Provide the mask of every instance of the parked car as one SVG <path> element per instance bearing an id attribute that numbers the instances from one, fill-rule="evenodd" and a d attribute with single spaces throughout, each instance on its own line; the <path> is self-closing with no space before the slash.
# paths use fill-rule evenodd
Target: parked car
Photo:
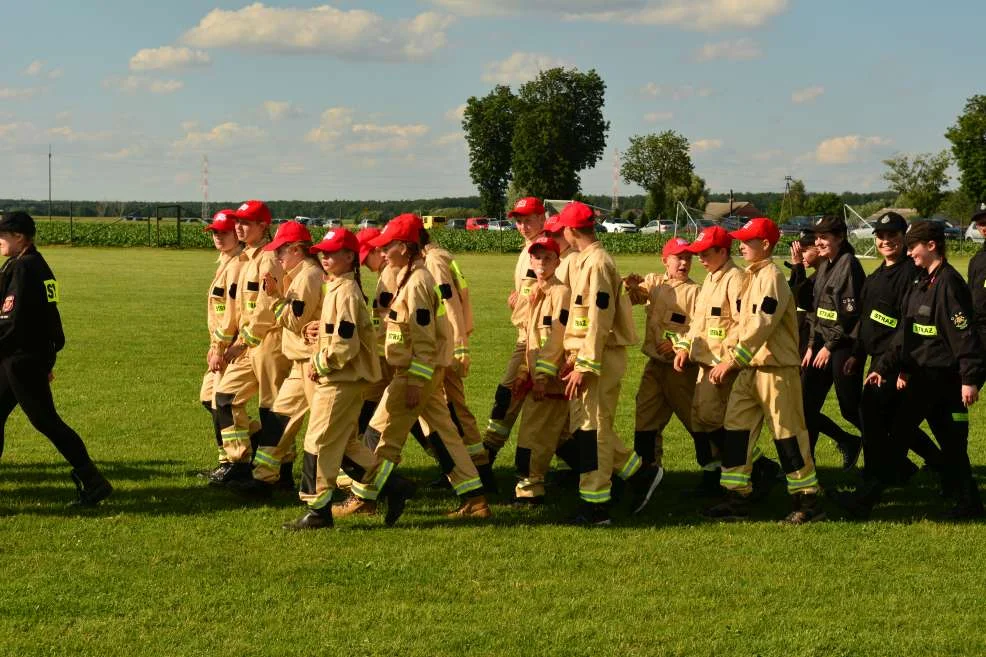
<path id="1" fill-rule="evenodd" d="M 620 233 L 635 233 L 639 232 L 639 228 L 627 220 L 612 218 L 606 218 L 602 223 L 607 232 Z"/>
<path id="2" fill-rule="evenodd" d="M 130 221 L 141 221 L 145 218 L 139 213 L 132 213 L 125 216 L 123 220 Z"/>
<path id="3" fill-rule="evenodd" d="M 965 240 L 970 241 L 982 243 L 984 239 L 977 228 L 977 224 L 973 223 L 968 226 L 965 232 Z"/>
<path id="4" fill-rule="evenodd" d="M 929 220 L 934 222 L 944 224 L 944 230 L 946 239 L 963 239 L 963 234 L 961 228 L 955 225 L 948 220 L 942 217 L 934 217 Z"/>
<path id="5" fill-rule="evenodd" d="M 488 218 L 482 217 L 471 217 L 466 220 L 465 225 L 466 230 L 486 230 L 490 221 Z"/>
<path id="6" fill-rule="evenodd" d="M 638 231 L 643 234 L 651 234 L 673 232 L 674 230 L 674 222 L 670 220 L 652 220 Z"/>
<path id="7" fill-rule="evenodd" d="M 323 221 L 323 226 L 327 228 L 338 228 L 343 226 L 342 218 L 330 218 Z"/>
<path id="8" fill-rule="evenodd" d="M 513 222 L 508 220 L 493 220 L 488 222 L 487 226 L 487 230 L 492 231 L 513 231 L 517 230 Z"/>
<path id="9" fill-rule="evenodd" d="M 459 218 L 455 218 L 453 219 L 448 219 L 445 225 L 446 229 L 462 230 L 467 229 L 468 225 L 467 220 Z"/>
<path id="10" fill-rule="evenodd" d="M 365 218 L 360 220 L 356 226 L 357 230 L 374 227 L 379 228 L 380 224 L 377 220 L 373 219 Z"/>
<path id="11" fill-rule="evenodd" d="M 806 216 L 791 217 L 787 222 L 779 226 L 782 235 L 800 235 L 803 231 L 812 229 L 818 217 Z"/>

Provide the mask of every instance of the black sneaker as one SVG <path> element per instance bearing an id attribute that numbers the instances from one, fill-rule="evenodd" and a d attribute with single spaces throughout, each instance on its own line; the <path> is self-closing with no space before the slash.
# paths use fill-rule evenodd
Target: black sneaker
<path id="1" fill-rule="evenodd" d="M 792 496 L 792 500 L 793 510 L 783 520 L 784 524 L 801 525 L 826 519 L 826 514 L 821 505 L 820 497 L 814 493 L 808 494 L 796 494 Z"/>
<path id="2" fill-rule="evenodd" d="M 330 506 L 323 509 L 313 509 L 309 508 L 305 515 L 293 521 L 282 524 L 283 529 L 291 531 L 298 531 L 314 529 L 332 528 L 334 525 Z"/>
<path id="3" fill-rule="evenodd" d="M 94 464 L 71 472 L 71 477 L 77 488 L 78 498 L 69 505 L 76 507 L 94 507 L 109 496 L 113 491 L 112 485 L 103 476 Z"/>
<path id="4" fill-rule="evenodd" d="M 833 493 L 827 493 L 828 497 L 851 519 L 858 520 L 866 520 L 870 518 L 873 510 L 873 505 L 869 503 L 860 492 L 854 491 L 837 491 Z"/>
<path id="5" fill-rule="evenodd" d="M 700 515 L 709 519 L 724 521 L 736 521 L 748 519 L 750 515 L 749 501 L 743 496 L 738 493 L 731 491 L 727 491 L 726 496 L 718 503 L 703 510 Z"/>
<path id="6" fill-rule="evenodd" d="M 224 487 L 235 481 L 245 481 L 252 480 L 252 465 L 248 462 L 230 462 L 217 469 L 217 476 L 210 477 L 208 486 L 217 487 Z"/>
<path id="7" fill-rule="evenodd" d="M 862 440 L 857 437 L 850 437 L 836 444 L 838 450 L 842 456 L 842 471 L 850 471 L 857 463 L 862 449 Z"/>
<path id="8" fill-rule="evenodd" d="M 652 498 L 655 491 L 663 479 L 664 473 L 663 467 L 657 465 L 642 468 L 627 481 L 628 486 L 631 491 L 631 509 L 633 514 L 638 514 L 645 508 Z"/>
<path id="9" fill-rule="evenodd" d="M 385 526 L 393 526 L 403 513 L 406 506 L 407 501 L 415 495 L 416 491 L 415 485 L 409 480 L 396 473 L 392 473 L 385 485 L 385 490 L 381 491 L 387 502 L 387 510 L 385 516 Z"/>
<path id="10" fill-rule="evenodd" d="M 598 526 L 610 526 L 612 522 L 607 504 L 601 503 L 597 504 L 593 503 L 583 502 L 572 516 L 567 519 L 566 524 L 577 526 L 589 527 Z"/>

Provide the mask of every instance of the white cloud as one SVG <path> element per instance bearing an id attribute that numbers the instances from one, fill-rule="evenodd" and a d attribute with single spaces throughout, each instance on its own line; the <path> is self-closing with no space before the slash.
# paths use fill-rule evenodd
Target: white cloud
<path id="1" fill-rule="evenodd" d="M 276 122 L 285 119 L 299 118 L 305 115 L 303 110 L 289 101 L 277 101 L 269 100 L 263 102 L 263 109 L 270 120 Z"/>
<path id="2" fill-rule="evenodd" d="M 719 139 L 700 139 L 691 143 L 690 148 L 691 152 L 696 153 L 700 153 L 720 149 L 724 143 Z"/>
<path id="3" fill-rule="evenodd" d="M 32 77 L 37 76 L 41 73 L 44 68 L 44 62 L 40 60 L 35 60 L 25 68 L 23 72 L 24 74 Z"/>
<path id="4" fill-rule="evenodd" d="M 645 95 L 656 97 L 660 95 L 662 91 L 662 88 L 654 82 L 649 82 L 642 87 L 641 86 L 640 92 Z"/>
<path id="5" fill-rule="evenodd" d="M 814 86 L 794 91 L 791 96 L 791 101 L 796 104 L 802 104 L 811 102 L 824 94 L 825 90 L 824 86 Z"/>
<path id="6" fill-rule="evenodd" d="M 319 126 L 309 131 L 305 137 L 305 141 L 321 145 L 326 151 L 341 148 L 348 153 L 365 155 L 406 151 L 413 147 L 419 139 L 429 132 L 429 127 L 422 124 L 381 124 L 365 121 L 356 122 L 353 108 L 335 107 L 326 110 L 321 114 Z"/>
<path id="7" fill-rule="evenodd" d="M 130 71 L 167 70 L 180 70 L 190 68 L 210 66 L 211 62 L 209 54 L 201 50 L 193 50 L 187 47 L 163 46 L 162 47 L 141 49 L 130 59 L 129 65 Z"/>
<path id="8" fill-rule="evenodd" d="M 43 90 L 39 87 L 17 88 L 6 87 L 4 88 L 0 88 L 0 100 L 21 100 L 30 98 L 36 95 Z"/>
<path id="9" fill-rule="evenodd" d="M 848 135 L 824 140 L 818 144 L 815 153 L 815 159 L 821 164 L 843 164 L 854 162 L 861 151 L 865 151 L 874 146 L 884 146 L 892 144 L 892 140 L 877 136 L 863 137 L 859 135 Z"/>
<path id="10" fill-rule="evenodd" d="M 548 55 L 542 54 L 517 51 L 504 60 L 490 63 L 485 66 L 486 70 L 482 77 L 484 82 L 503 84 L 523 83 L 536 78 L 541 71 L 551 68 L 569 66 L 565 61 Z"/>
<path id="11" fill-rule="evenodd" d="M 135 75 L 131 75 L 125 77 L 111 78 L 104 80 L 103 86 L 107 88 L 112 88 L 129 93 L 148 92 L 155 94 L 168 94 L 176 92 L 180 90 L 184 87 L 184 82 L 180 80 L 161 80 Z"/>
<path id="12" fill-rule="evenodd" d="M 123 160 L 142 155 L 145 150 L 139 146 L 133 146 L 131 147 L 125 147 L 113 152 L 104 153 L 102 156 L 103 159 L 112 160 Z"/>
<path id="13" fill-rule="evenodd" d="M 191 132 L 197 129 L 200 125 L 197 120 L 187 120 L 180 123 L 180 126 L 184 132 Z"/>
<path id="14" fill-rule="evenodd" d="M 197 25 L 182 36 L 182 42 L 190 46 L 202 48 L 229 48 L 242 50 L 281 53 L 319 53 L 349 60 L 411 60 L 424 58 L 443 48 L 447 41 L 445 31 L 454 21 L 452 17 L 431 12 L 422 13 L 411 19 L 389 20 L 376 13 L 360 9 L 342 10 L 326 4 L 309 9 L 268 7 L 258 2 L 236 10 L 213 9 Z"/>
<path id="15" fill-rule="evenodd" d="M 446 146 L 460 143 L 464 143 L 464 133 L 460 131 L 458 132 L 447 133 L 440 136 L 434 140 L 434 144 L 438 146 Z"/>
<path id="16" fill-rule="evenodd" d="M 675 87 L 663 87 L 654 82 L 649 82 L 640 88 L 640 94 L 652 97 L 669 97 L 676 101 L 683 100 L 695 96 L 702 98 L 711 96 L 714 92 L 711 88 L 705 87 L 695 87 L 691 85 L 686 85 Z"/>
<path id="17" fill-rule="evenodd" d="M 340 139 L 348 132 L 353 123 L 353 116 L 354 112 L 351 108 L 341 107 L 334 107 L 326 110 L 321 114 L 319 126 L 306 133 L 305 140 L 312 143 L 328 144 Z"/>
<path id="18" fill-rule="evenodd" d="M 48 72 L 47 75 L 48 79 L 52 79 L 52 80 L 61 78 L 63 75 L 63 69 L 59 67 Z"/>
<path id="19" fill-rule="evenodd" d="M 783 151 L 776 149 L 770 149 L 765 151 L 755 152 L 749 156 L 751 160 L 762 162 L 767 162 L 777 158 L 783 155 Z"/>
<path id="20" fill-rule="evenodd" d="M 404 138 L 422 136 L 429 131 L 429 127 L 421 124 L 405 125 L 383 125 L 362 123 L 352 125 L 352 132 L 355 134 L 360 134 L 372 136 L 384 136 Z"/>
<path id="21" fill-rule="evenodd" d="M 444 116 L 446 120 L 457 122 L 460 124 L 464 117 L 464 113 L 466 109 L 466 104 L 462 104 L 457 107 L 451 109 L 446 112 Z"/>
<path id="22" fill-rule="evenodd" d="M 195 149 L 207 147 L 224 147 L 246 143 L 253 143 L 262 140 L 267 134 L 261 129 L 254 126 L 243 126 L 234 122 L 225 122 L 214 127 L 208 131 L 190 131 L 181 139 L 171 144 L 176 150 Z"/>
<path id="23" fill-rule="evenodd" d="M 460 15 L 475 16 L 513 15 L 527 13 L 540 13 L 569 20 L 583 20 L 626 23 L 636 25 L 662 25 L 709 31 L 733 28 L 757 28 L 788 9 L 789 0 L 430 0 L 433 4 Z"/>
<path id="24" fill-rule="evenodd" d="M 762 56 L 762 52 L 759 46 L 750 38 L 745 37 L 737 39 L 704 44 L 695 54 L 695 59 L 700 62 L 705 62 L 722 59 L 730 61 L 739 61 L 755 59 Z"/>
<path id="25" fill-rule="evenodd" d="M 673 112 L 651 112 L 644 115 L 644 120 L 651 123 L 671 120 L 673 117 Z"/>
<path id="26" fill-rule="evenodd" d="M 114 135 L 109 131 L 87 132 L 78 132 L 67 126 L 61 126 L 48 129 L 47 133 L 49 137 L 57 137 L 69 142 L 99 141 L 109 139 Z"/>
<path id="27" fill-rule="evenodd" d="M 13 123 L 0 124 L 0 139 L 7 140 L 13 140 L 19 136 L 34 132 L 34 125 L 26 122 L 11 122 Z"/>
<path id="28" fill-rule="evenodd" d="M 297 161 L 281 161 L 273 169 L 276 174 L 297 175 L 304 173 L 307 169 L 304 163 Z"/>

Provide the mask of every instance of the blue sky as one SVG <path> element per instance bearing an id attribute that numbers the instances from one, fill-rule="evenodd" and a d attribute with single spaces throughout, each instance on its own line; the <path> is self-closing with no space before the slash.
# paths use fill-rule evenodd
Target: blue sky
<path id="1" fill-rule="evenodd" d="M 883 190 L 881 160 L 892 154 L 934 151 L 947 147 L 943 134 L 971 95 L 983 92 L 982 2 L 745 0 L 406 0 L 400 3 L 333 0 L 333 4 L 171 1 L 167 3 L 100 2 L 35 2 L 4 6 L 5 37 L 0 47 L 0 197 L 47 197 L 47 144 L 54 149 L 55 198 L 188 200 L 201 199 L 202 156 L 208 154 L 211 199 L 413 198 L 473 194 L 457 111 L 470 95 L 484 95 L 497 81 L 517 86 L 543 68 L 558 64 L 597 69 L 608 85 L 605 113 L 611 125 L 606 155 L 595 169 L 582 173 L 584 191 L 608 194 L 612 189 L 613 149 L 625 147 L 631 135 L 675 129 L 691 139 L 696 170 L 714 190 L 783 190 L 785 174 L 804 179 L 809 191 Z M 641 191 L 620 182 L 621 194 Z"/>

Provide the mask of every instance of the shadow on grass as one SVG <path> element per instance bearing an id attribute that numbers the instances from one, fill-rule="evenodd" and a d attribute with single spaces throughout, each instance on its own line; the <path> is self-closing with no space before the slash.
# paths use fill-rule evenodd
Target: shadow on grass
<path id="1" fill-rule="evenodd" d="M 66 463 L 26 463 L 0 464 L 0 485 L 5 489 L 0 508 L 0 515 L 77 516 L 105 517 L 126 514 L 154 516 L 204 516 L 244 508 L 292 508 L 300 505 L 296 494 L 278 490 L 270 499 L 256 499 L 224 489 L 209 488 L 204 479 L 188 475 L 187 462 L 174 460 L 149 460 L 141 461 L 107 461 L 99 465 L 117 488 L 112 497 L 95 509 L 74 510 L 66 506 L 74 497 Z M 552 475 L 547 484 L 547 503 L 536 508 L 515 508 L 510 505 L 515 481 L 511 468 L 496 468 L 499 495 L 490 496 L 494 516 L 488 520 L 448 519 L 443 514 L 456 509 L 457 501 L 451 490 L 428 489 L 427 484 L 438 475 L 437 469 L 428 467 L 401 467 L 402 473 L 419 484 L 418 494 L 409 504 L 410 517 L 399 525 L 417 528 L 460 526 L 521 527 L 557 525 L 573 514 L 579 503 L 576 477 Z M 637 516 L 630 513 L 628 494 L 612 505 L 612 515 L 617 526 L 632 528 L 660 526 L 694 526 L 710 523 L 698 513 L 717 500 L 689 496 L 687 492 L 696 488 L 701 480 L 699 471 L 668 471 L 647 508 Z M 942 498 L 937 476 L 922 470 L 904 487 L 887 491 L 884 503 L 874 511 L 873 520 L 906 524 L 932 518 L 949 506 Z M 766 499 L 754 505 L 749 522 L 777 522 L 790 511 L 790 500 L 780 479 Z M 860 473 L 821 467 L 819 477 L 827 491 L 857 485 Z M 824 502 L 829 519 L 839 520 L 846 517 L 831 500 Z M 380 524 L 352 524 L 341 520 L 337 526 L 357 530 L 371 530 L 384 527 Z M 977 478 L 986 477 L 986 467 L 975 467 Z"/>

